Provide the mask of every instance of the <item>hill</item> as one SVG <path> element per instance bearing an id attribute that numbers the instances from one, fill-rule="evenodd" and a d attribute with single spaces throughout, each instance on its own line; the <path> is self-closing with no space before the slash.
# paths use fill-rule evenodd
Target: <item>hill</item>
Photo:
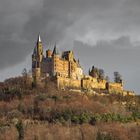
<path id="1" fill-rule="evenodd" d="M 3 140 L 17 140 L 15 139 L 24 140 L 53 140 L 57 139 L 64 140 L 140 140 L 140 96 L 127 96 L 115 95 L 115 94 L 103 96 L 88 94 L 90 93 L 81 93 L 70 91 L 62 91 L 57 89 L 52 81 L 48 82 L 45 88 L 34 88 L 27 82 L 25 77 L 19 77 L 15 78 L 8 79 L 4 82 L 0 84 L 0 139 Z"/>

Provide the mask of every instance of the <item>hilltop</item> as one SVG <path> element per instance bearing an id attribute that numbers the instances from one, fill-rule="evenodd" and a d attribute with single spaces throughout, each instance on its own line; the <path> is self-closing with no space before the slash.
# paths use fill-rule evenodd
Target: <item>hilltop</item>
<path id="1" fill-rule="evenodd" d="M 35 140 L 53 139 L 68 140 L 100 140 L 104 139 L 115 140 L 140 140 L 140 124 L 139 126 L 140 118 L 140 96 L 123 96 L 118 94 L 114 94 L 102 96 L 100 94 L 94 95 L 87 92 L 83 93 L 78 93 L 80 92 L 58 90 L 55 83 L 53 81 L 49 81 L 45 88 L 43 87 L 33 87 L 28 83 L 27 79 L 23 76 L 24 77 L 11 78 L 0 84 L 0 136 L 1 140 L 14 140 L 18 138 L 20 139 Z"/>

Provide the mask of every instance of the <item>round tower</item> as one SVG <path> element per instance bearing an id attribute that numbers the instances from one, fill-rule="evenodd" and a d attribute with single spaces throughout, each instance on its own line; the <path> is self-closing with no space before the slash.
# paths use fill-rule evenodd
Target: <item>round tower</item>
<path id="1" fill-rule="evenodd" d="M 51 58 L 52 56 L 52 52 L 49 48 L 46 52 L 46 58 Z"/>

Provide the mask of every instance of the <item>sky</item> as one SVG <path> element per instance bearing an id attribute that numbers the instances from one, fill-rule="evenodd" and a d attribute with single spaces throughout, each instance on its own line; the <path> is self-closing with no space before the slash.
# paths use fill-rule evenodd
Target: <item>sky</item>
<path id="1" fill-rule="evenodd" d="M 52 48 L 55 42 L 60 50 L 74 50 L 76 57 L 80 59 L 81 64 L 86 72 L 93 65 L 104 69 L 107 75 L 109 75 L 112 79 L 114 71 L 119 71 L 125 82 L 125 88 L 133 90 L 139 94 L 140 92 L 140 74 L 139 76 L 140 69 L 140 21 L 140 0 L 0 0 L 0 73 L 0 82 L 7 78 L 21 74 L 23 68 L 31 69 L 31 55 L 38 35 L 40 32 L 44 48 Z"/>

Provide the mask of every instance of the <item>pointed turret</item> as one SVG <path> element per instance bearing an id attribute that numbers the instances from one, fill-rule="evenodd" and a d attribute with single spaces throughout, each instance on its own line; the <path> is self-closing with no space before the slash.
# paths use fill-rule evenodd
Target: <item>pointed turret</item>
<path id="1" fill-rule="evenodd" d="M 58 48 L 57 50 L 56 43 L 53 50 L 53 55 L 52 53 L 53 57 L 55 55 L 59 55 Z"/>
<path id="2" fill-rule="evenodd" d="M 38 35 L 38 36 L 35 48 L 34 49 L 32 56 L 32 68 L 38 68 L 42 65 L 41 64 L 43 57 L 43 45 L 42 44 L 40 35 Z"/>
<path id="3" fill-rule="evenodd" d="M 89 76 L 91 71 L 90 70 L 90 67 L 88 72 Z"/>
<path id="4" fill-rule="evenodd" d="M 42 42 L 41 40 L 40 33 L 38 36 L 37 43 Z"/>
<path id="5" fill-rule="evenodd" d="M 53 55 L 56 55 L 56 46 L 54 46 L 53 53 Z"/>
<path id="6" fill-rule="evenodd" d="M 78 57 L 78 64 L 80 64 L 80 61 Z"/>
<path id="7" fill-rule="evenodd" d="M 33 55 L 36 55 L 37 54 L 37 50 L 35 46 L 33 53 Z"/>
<path id="8" fill-rule="evenodd" d="M 37 41 L 37 46 L 35 47 L 37 47 L 36 51 L 37 49 L 37 55 L 40 63 L 42 61 L 43 55 L 43 47 L 40 35 L 39 33 Z"/>

